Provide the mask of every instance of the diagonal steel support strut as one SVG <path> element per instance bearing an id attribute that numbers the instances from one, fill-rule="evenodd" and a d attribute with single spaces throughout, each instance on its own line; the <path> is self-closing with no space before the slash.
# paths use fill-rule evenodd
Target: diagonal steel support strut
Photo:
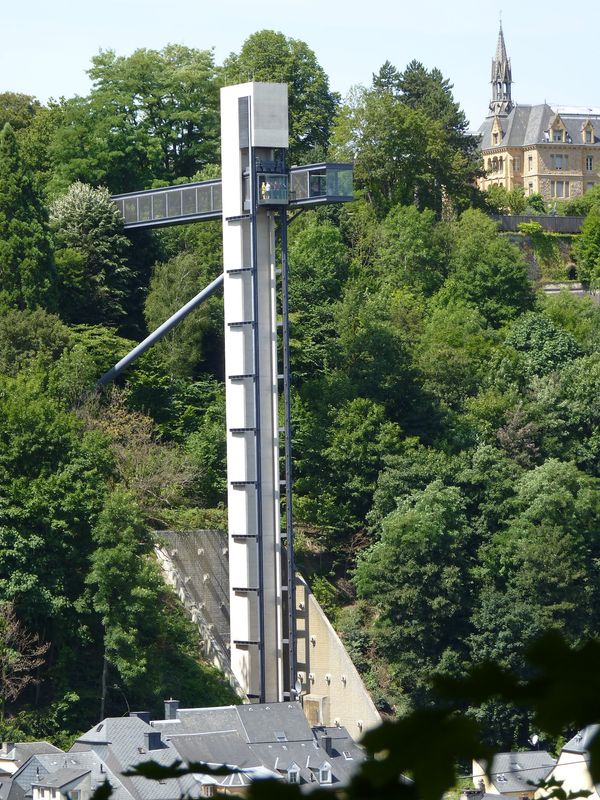
<path id="1" fill-rule="evenodd" d="M 158 341 L 180 322 L 192 311 L 212 295 L 223 283 L 223 274 L 221 274 L 193 298 L 175 313 L 133 349 L 108 371 L 102 375 L 98 381 L 98 386 L 105 385 L 114 379 L 149 348 Z"/>

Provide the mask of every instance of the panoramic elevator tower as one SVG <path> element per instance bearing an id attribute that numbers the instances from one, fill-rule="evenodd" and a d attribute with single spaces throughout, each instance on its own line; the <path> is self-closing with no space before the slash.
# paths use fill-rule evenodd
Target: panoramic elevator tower
<path id="1" fill-rule="evenodd" d="M 221 89 L 223 262 L 224 266 L 225 352 L 230 585 L 231 667 L 246 695 L 264 702 L 284 700 L 284 632 L 283 604 L 282 551 L 280 519 L 279 439 L 275 227 L 278 208 L 288 200 L 285 154 L 288 143 L 287 84 L 248 83 Z"/>
<path id="2" fill-rule="evenodd" d="M 228 509 L 230 668 L 248 699 L 267 703 L 296 698 L 315 687 L 315 674 L 307 670 L 307 610 L 296 606 L 292 513 L 292 482 L 287 244 L 288 209 L 298 211 L 323 204 L 353 201 L 351 164 L 319 163 L 288 168 L 285 160 L 288 143 L 288 85 L 252 82 L 221 89 L 221 128 L 222 178 L 128 193 L 112 197 L 124 218 L 124 229 L 150 228 L 220 219 L 223 227 L 223 272 L 100 378 L 99 385 L 106 385 L 217 290 L 224 288 Z M 302 631 L 298 632 L 297 612 L 303 614 Z M 322 669 L 328 686 L 331 680 L 329 667 Z"/>

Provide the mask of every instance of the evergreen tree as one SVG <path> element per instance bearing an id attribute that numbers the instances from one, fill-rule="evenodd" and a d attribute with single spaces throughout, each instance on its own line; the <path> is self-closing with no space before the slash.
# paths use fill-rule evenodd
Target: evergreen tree
<path id="1" fill-rule="evenodd" d="M 77 182 L 71 186 L 66 194 L 55 201 L 51 208 L 51 218 L 56 230 L 56 264 L 58 273 L 62 315 L 68 322 L 92 324 L 112 324 L 123 322 L 127 312 L 128 296 L 132 275 L 126 259 L 129 242 L 123 232 L 123 222 L 118 210 L 106 189 L 96 189 L 88 185 Z"/>
<path id="2" fill-rule="evenodd" d="M 378 72 L 373 74 L 372 85 L 377 91 L 398 94 L 400 91 L 401 75 L 394 65 L 387 59 Z"/>
<path id="3" fill-rule="evenodd" d="M 0 134 L 0 309 L 44 307 L 51 310 L 56 303 L 54 266 L 46 212 L 29 176 L 22 163 L 15 135 L 11 126 L 7 123 Z"/>

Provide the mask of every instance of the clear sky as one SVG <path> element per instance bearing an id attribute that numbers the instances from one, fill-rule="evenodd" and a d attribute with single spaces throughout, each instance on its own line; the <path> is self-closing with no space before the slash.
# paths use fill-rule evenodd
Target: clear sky
<path id="1" fill-rule="evenodd" d="M 120 55 L 128 55 L 139 47 L 159 49 L 172 42 L 202 49 L 214 48 L 217 64 L 231 52 L 238 51 L 249 34 L 267 27 L 307 42 L 330 77 L 331 87 L 343 95 L 356 83 L 369 84 L 372 76 L 387 59 L 400 70 L 415 57 L 429 68 L 437 66 L 454 85 L 454 93 L 475 130 L 486 115 L 490 92 L 489 80 L 490 62 L 495 51 L 500 13 L 513 70 L 513 99 L 518 102 L 589 106 L 600 106 L 600 83 L 598 71 L 598 42 L 600 34 L 600 2 L 570 5 L 558 0 L 333 0 L 145 0 L 0 0 L 2 43 L 0 50 L 0 91 L 15 91 L 34 95 L 41 100 L 87 94 L 91 88 L 86 73 L 91 57 L 101 49 L 113 49 Z"/>

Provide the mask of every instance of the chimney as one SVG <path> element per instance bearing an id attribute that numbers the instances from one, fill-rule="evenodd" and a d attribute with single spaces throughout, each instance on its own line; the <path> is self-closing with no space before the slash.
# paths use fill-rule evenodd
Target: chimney
<path id="1" fill-rule="evenodd" d="M 173 720 L 178 719 L 179 701 L 172 698 L 164 701 L 164 720 Z"/>
<path id="2" fill-rule="evenodd" d="M 321 735 L 321 745 L 327 754 L 331 757 L 333 748 L 332 745 L 332 737 L 329 735 Z"/>
<path id="3" fill-rule="evenodd" d="M 136 717 L 140 719 L 145 723 L 150 724 L 150 712 L 146 711 L 133 711 L 129 713 L 129 717 Z"/>
<path id="4" fill-rule="evenodd" d="M 162 748 L 162 742 L 161 735 L 160 731 L 144 731 L 144 742 L 145 748 L 148 752 Z"/>

